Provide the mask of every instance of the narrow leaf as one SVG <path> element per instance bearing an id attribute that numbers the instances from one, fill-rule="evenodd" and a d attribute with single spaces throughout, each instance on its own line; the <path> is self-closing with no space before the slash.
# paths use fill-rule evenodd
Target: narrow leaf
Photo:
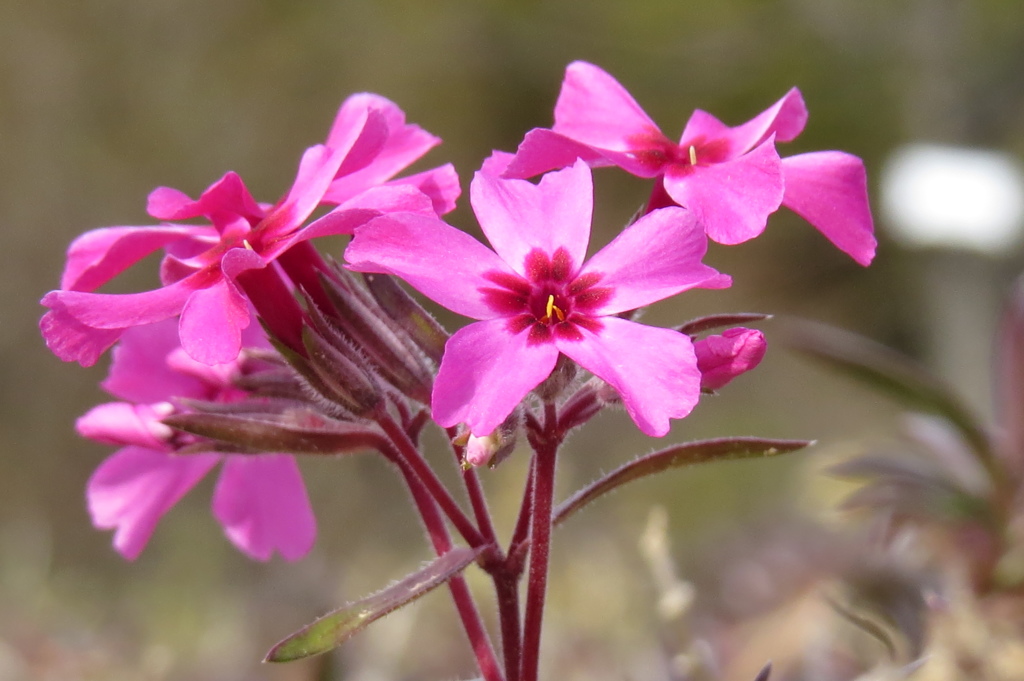
<path id="1" fill-rule="evenodd" d="M 330 612 L 276 644 L 267 654 L 264 662 L 285 662 L 320 654 L 331 650 L 370 624 L 400 607 L 408 604 L 457 575 L 472 563 L 484 548 L 473 549 L 458 547 L 439 557 L 420 570 L 411 574 L 399 582 L 369 597 Z"/>
<path id="2" fill-rule="evenodd" d="M 553 522 L 558 524 L 587 504 L 628 482 L 667 470 L 711 461 L 770 457 L 802 449 L 813 442 L 802 440 L 779 440 L 756 438 L 728 438 L 685 443 L 643 456 L 623 465 L 578 491 L 555 509 Z"/>
<path id="3" fill-rule="evenodd" d="M 808 322 L 795 322 L 787 325 L 787 341 L 790 346 L 801 352 L 822 361 L 875 388 L 888 393 L 911 408 L 939 415 L 954 425 L 962 434 L 988 471 L 996 480 L 1002 476 L 993 458 L 989 440 L 982 427 L 956 396 L 942 383 L 911 359 L 864 337 L 824 325 Z"/>
<path id="4" fill-rule="evenodd" d="M 735 313 L 731 314 L 721 314 L 705 316 L 688 321 L 679 327 L 679 331 L 691 336 L 715 329 L 740 325 L 744 325 L 763 320 L 770 319 L 771 315 L 760 313 Z"/>

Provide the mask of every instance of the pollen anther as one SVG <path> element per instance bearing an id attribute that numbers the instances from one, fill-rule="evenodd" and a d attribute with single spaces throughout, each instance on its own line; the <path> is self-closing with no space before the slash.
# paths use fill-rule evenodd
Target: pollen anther
<path id="1" fill-rule="evenodd" d="M 545 321 L 550 322 L 553 314 L 557 317 L 559 322 L 565 321 L 565 316 L 562 310 L 554 304 L 555 299 L 553 294 L 549 294 L 546 306 L 546 314 Z"/>
<path id="2" fill-rule="evenodd" d="M 688 150 L 689 158 L 691 165 L 697 165 L 697 155 L 695 147 L 696 146 L 690 145 Z"/>

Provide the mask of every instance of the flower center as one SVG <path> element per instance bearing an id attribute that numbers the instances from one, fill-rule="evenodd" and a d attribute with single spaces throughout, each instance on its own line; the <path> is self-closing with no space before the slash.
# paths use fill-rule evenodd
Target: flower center
<path id="1" fill-rule="evenodd" d="M 612 296 L 612 288 L 596 286 L 603 276 L 599 272 L 577 276 L 571 258 L 565 249 L 559 248 L 550 256 L 536 248 L 526 256 L 524 265 L 525 277 L 492 271 L 484 276 L 496 285 L 480 289 L 484 300 L 494 311 L 507 319 L 509 331 L 516 334 L 529 329 L 531 343 L 549 342 L 554 336 L 578 340 L 582 338 L 579 327 L 597 332 L 602 326 L 594 312 Z"/>

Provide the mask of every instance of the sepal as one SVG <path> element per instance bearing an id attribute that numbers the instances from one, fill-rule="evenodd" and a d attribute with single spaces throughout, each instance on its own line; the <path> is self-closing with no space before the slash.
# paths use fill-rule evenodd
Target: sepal
<path id="1" fill-rule="evenodd" d="M 166 425 L 199 436 L 230 445 L 230 451 L 237 453 L 279 453 L 329 455 L 353 453 L 379 449 L 384 441 L 383 434 L 374 426 L 364 423 L 341 421 L 329 418 L 308 408 L 298 408 L 279 413 L 188 413 L 171 415 L 163 420 Z M 224 451 L 215 446 L 212 451 Z"/>
<path id="2" fill-rule="evenodd" d="M 440 363 L 449 334 L 412 296 L 403 289 L 393 277 L 382 274 L 363 274 L 368 289 L 382 309 L 391 319 L 397 323 L 413 342 L 434 362 Z"/>

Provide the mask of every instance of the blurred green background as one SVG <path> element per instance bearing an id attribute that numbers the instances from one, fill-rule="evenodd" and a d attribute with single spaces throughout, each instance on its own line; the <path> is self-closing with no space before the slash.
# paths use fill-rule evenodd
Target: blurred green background
<path id="1" fill-rule="evenodd" d="M 784 154 L 839 148 L 863 157 L 877 206 L 879 170 L 900 144 L 922 140 L 1024 153 L 1024 12 L 1019 0 L 536 0 L 283 1 L 279 0 L 4 0 L 0 13 L 0 382 L 0 679 L 307 679 L 317 665 L 261 666 L 258 661 L 269 645 L 334 604 L 356 598 L 400 577 L 431 555 L 392 472 L 374 458 L 308 462 L 307 471 L 321 534 L 312 556 L 297 564 L 249 562 L 230 547 L 208 512 L 210 481 L 196 489 L 164 520 L 143 556 L 131 565 L 111 551 L 108 535 L 92 530 L 84 508 L 83 483 L 108 450 L 74 437 L 73 419 L 104 398 L 96 386 L 106 362 L 87 371 L 50 356 L 37 333 L 38 299 L 58 282 L 66 246 L 79 232 L 100 226 L 146 224 L 145 195 L 163 184 L 195 195 L 227 170 L 239 171 L 259 200 L 272 201 L 288 188 L 302 149 L 322 140 L 342 98 L 355 91 L 373 91 L 397 101 L 412 121 L 445 139 L 421 167 L 454 161 L 464 184 L 492 148 L 512 150 L 529 128 L 549 125 L 564 67 L 575 58 L 596 62 L 626 86 L 670 138 L 677 137 L 693 108 L 706 109 L 732 125 L 745 121 L 797 85 L 807 101 L 811 120 L 801 138 L 779 149 Z M 654 593 L 635 545 L 651 504 L 665 504 L 680 564 L 730 528 L 794 512 L 819 512 L 834 501 L 815 463 L 894 426 L 893 405 L 773 345 L 762 367 L 704 402 L 669 438 L 755 435 L 817 439 L 817 449 L 782 460 L 720 466 L 668 475 L 621 492 L 569 524 L 557 537 L 546 663 L 551 678 L 621 678 L 651 666 Z M 925 273 L 952 263 L 991 281 L 971 303 L 979 313 L 970 337 L 975 379 L 960 385 L 978 411 L 992 411 L 987 396 L 990 323 L 1003 288 L 1022 265 L 1019 251 L 991 257 L 911 252 L 889 241 L 879 213 L 880 255 L 866 271 L 853 263 L 800 220 L 782 212 L 761 239 L 733 249 L 712 247 L 707 262 L 735 276 L 732 290 L 691 293 L 647 313 L 649 323 L 669 324 L 714 311 L 754 311 L 813 318 L 853 329 L 932 362 L 931 311 L 944 304 L 929 294 Z M 346 646 L 334 660 L 348 680 L 466 678 L 472 667 L 441 591 Z M 652 446 L 621 414 L 607 414 L 569 442 L 559 471 L 562 494 Z M 596 244 L 605 243 L 646 197 L 643 183 L 608 170 L 597 173 Z M 483 471 L 503 528 L 510 526 L 523 475 L 523 455 L 494 471 Z M 451 221 L 473 230 L 470 212 L 462 205 Z M 142 273 L 127 285 L 148 288 L 155 277 Z M 762 324 L 771 344 L 778 319 Z"/>

